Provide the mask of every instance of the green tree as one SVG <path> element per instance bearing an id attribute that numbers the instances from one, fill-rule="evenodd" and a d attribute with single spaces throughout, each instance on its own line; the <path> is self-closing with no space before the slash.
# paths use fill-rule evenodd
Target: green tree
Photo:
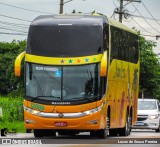
<path id="1" fill-rule="evenodd" d="M 26 46 L 26 41 L 15 41 L 15 40 L 10 43 L 6 42 L 0 42 L 0 77 L 0 95 L 2 95 L 4 96 L 9 94 L 13 96 L 17 96 L 22 94 L 22 92 L 24 89 L 24 82 L 23 73 L 21 77 L 15 77 L 14 72 L 14 64 L 15 60 L 19 53 L 20 53 L 25 50 Z"/>
<path id="2" fill-rule="evenodd" d="M 140 43 L 140 90 L 141 94 L 143 90 L 144 94 L 144 97 L 149 97 L 160 98 L 160 64 L 156 54 L 153 51 L 153 47 L 155 47 L 156 46 L 154 42 L 145 40 L 146 39 L 141 37 L 140 40 L 139 45 Z"/>

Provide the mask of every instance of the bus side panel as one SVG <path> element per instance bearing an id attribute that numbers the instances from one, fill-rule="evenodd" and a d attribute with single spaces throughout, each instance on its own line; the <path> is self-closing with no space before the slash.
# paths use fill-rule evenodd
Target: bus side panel
<path id="1" fill-rule="evenodd" d="M 111 117 L 109 118 L 110 120 L 110 128 L 112 128 L 116 127 L 116 103 L 115 99 L 117 94 L 117 86 L 115 81 L 113 81 L 109 80 L 108 83 L 107 99 L 107 101 L 108 105 L 109 103 L 110 109 L 110 114 L 107 115 Z"/>
<path id="2" fill-rule="evenodd" d="M 137 112 L 137 108 L 138 88 L 138 83 L 139 79 L 138 74 L 139 65 L 119 60 L 113 60 L 109 68 L 108 79 L 108 96 L 107 100 L 110 100 L 110 109 L 111 107 L 110 114 L 110 128 L 122 128 L 125 126 L 126 120 L 126 114 L 130 115 L 132 118 L 132 126 L 134 122 L 135 124 Z M 132 112 L 128 111 L 132 108 Z"/>
<path id="3" fill-rule="evenodd" d="M 134 125 L 136 123 L 137 119 L 137 112 L 138 98 L 139 83 L 139 63 L 138 61 L 137 65 L 134 66 L 133 74 L 133 78 L 132 91 L 133 106 L 133 112 L 132 125 Z"/>

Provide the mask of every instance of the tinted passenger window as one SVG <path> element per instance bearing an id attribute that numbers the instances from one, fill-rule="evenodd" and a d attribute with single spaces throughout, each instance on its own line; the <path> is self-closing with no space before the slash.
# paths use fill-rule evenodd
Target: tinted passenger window
<path id="1" fill-rule="evenodd" d="M 122 60 L 134 63 L 137 63 L 138 61 L 139 54 L 138 45 L 138 36 L 135 34 L 133 34 L 127 31 L 123 30 L 120 29 L 115 27 L 111 27 L 111 58 L 114 59 Z"/>

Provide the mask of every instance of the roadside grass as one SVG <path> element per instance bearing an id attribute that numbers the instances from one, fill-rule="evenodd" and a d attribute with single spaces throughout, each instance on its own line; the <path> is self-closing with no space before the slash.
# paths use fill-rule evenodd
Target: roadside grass
<path id="1" fill-rule="evenodd" d="M 24 122 L 20 122 L 16 121 L 18 122 L 14 121 L 16 122 L 0 122 L 0 129 L 2 129 L 6 128 L 10 131 L 12 131 L 12 129 L 15 129 L 17 131 L 15 132 L 24 133 L 26 132 L 26 130 L 24 126 Z"/>
<path id="2" fill-rule="evenodd" d="M 23 117 L 23 98 L 19 97 L 15 98 L 9 97 L 1 97 L 0 95 L 0 107 L 2 107 L 2 115 L 4 116 L 0 117 L 0 129 L 6 128 L 10 130 L 11 129 L 16 129 L 17 132 L 25 132 L 24 124 L 23 119 L 24 115 Z"/>

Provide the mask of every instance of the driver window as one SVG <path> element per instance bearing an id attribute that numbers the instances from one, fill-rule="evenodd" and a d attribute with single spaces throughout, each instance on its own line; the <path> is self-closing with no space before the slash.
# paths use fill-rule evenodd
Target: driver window
<path id="1" fill-rule="evenodd" d="M 104 43 L 103 42 L 104 49 L 105 51 L 109 49 L 109 30 L 107 25 L 104 29 L 103 36 L 103 41 Z"/>
<path id="2" fill-rule="evenodd" d="M 93 85 L 93 78 L 92 78 L 86 82 L 85 85 L 85 95 L 90 96 L 88 95 L 93 95 L 93 90 L 94 92 Z"/>

